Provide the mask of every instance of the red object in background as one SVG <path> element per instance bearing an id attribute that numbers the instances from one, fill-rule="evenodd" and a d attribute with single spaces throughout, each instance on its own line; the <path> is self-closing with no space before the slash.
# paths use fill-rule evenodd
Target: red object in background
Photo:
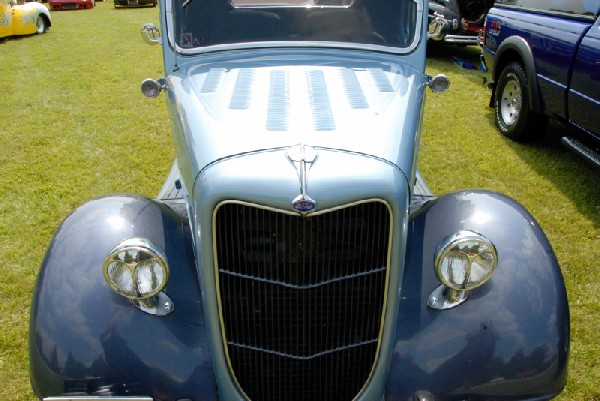
<path id="1" fill-rule="evenodd" d="M 95 0 L 49 0 L 48 2 L 49 6 L 52 11 L 69 10 L 73 10 L 90 9 L 95 6 Z"/>

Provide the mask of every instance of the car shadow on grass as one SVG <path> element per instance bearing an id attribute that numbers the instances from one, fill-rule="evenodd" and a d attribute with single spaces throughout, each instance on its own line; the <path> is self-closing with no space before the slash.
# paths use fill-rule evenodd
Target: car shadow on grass
<path id="1" fill-rule="evenodd" d="M 505 144 L 538 174 L 545 177 L 575 205 L 578 211 L 588 219 L 596 228 L 600 228 L 600 174 L 600 170 L 565 147 L 561 142 L 561 138 L 570 133 L 571 128 L 555 120 L 550 120 L 549 126 L 545 136 L 536 142 L 522 144 L 504 137 Z M 476 84 L 484 85 L 486 81 L 485 73 L 479 69 L 480 48 L 476 46 L 459 46 L 440 43 L 430 41 L 427 46 L 427 55 L 428 63 L 442 69 L 461 68 L 465 72 L 461 76 Z M 481 124 L 489 124 L 497 135 L 501 135 L 495 126 L 494 109 L 490 107 L 485 115 L 487 121 Z M 468 63 L 474 68 L 465 68 L 460 62 Z"/>
<path id="2" fill-rule="evenodd" d="M 600 229 L 600 176 L 600 169 L 567 148 L 560 142 L 563 136 L 571 134 L 571 128 L 560 122 L 551 119 L 545 135 L 537 141 L 526 143 L 520 143 L 504 137 L 504 141 L 511 150 L 538 174 L 549 180 L 554 186 L 558 190 L 576 206 L 577 210 L 589 220 L 596 229 Z M 494 109 L 490 107 L 487 116 L 490 125 L 494 127 L 498 135 L 501 135 L 495 126 Z"/>

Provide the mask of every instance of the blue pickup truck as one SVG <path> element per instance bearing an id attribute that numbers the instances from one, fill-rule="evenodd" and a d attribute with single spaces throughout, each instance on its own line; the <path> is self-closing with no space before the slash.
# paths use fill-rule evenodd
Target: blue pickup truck
<path id="1" fill-rule="evenodd" d="M 574 128 L 561 133 L 563 143 L 600 168 L 600 19 L 600 0 L 498 0 L 488 14 L 484 31 L 480 41 L 483 49 L 482 60 L 489 72 L 492 91 L 490 106 L 495 108 L 495 120 L 500 131 L 509 138 L 524 142 L 534 140 L 542 136 L 547 126 L 548 118 L 555 118 Z"/>

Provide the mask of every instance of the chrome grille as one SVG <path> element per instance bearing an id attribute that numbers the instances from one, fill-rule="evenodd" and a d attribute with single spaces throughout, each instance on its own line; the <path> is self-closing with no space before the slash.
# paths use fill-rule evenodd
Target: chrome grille
<path id="1" fill-rule="evenodd" d="M 384 310 L 390 235 L 390 214 L 386 205 L 378 201 L 371 201 L 308 217 L 287 214 L 235 202 L 222 204 L 215 215 L 217 272 L 219 285 L 220 312 L 223 320 L 224 342 L 233 374 L 242 391 L 253 401 L 276 400 L 351 400 L 359 394 L 369 377 L 375 362 L 382 325 L 381 317 Z"/>

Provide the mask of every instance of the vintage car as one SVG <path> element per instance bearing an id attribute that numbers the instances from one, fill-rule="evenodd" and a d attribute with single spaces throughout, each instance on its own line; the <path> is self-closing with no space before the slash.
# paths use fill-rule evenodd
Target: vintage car
<path id="1" fill-rule="evenodd" d="M 430 40 L 463 45 L 476 45 L 478 42 L 478 36 L 483 27 L 486 15 L 494 3 L 494 0 L 429 0 L 429 23 L 428 34 Z"/>
<path id="2" fill-rule="evenodd" d="M 127 8 L 146 7 L 156 7 L 157 3 L 157 0 L 114 0 L 114 7 L 117 8 L 122 8 L 129 7 Z"/>
<path id="3" fill-rule="evenodd" d="M 569 310 L 563 278 L 551 246 L 535 219 L 513 199 L 487 190 L 462 190 L 435 197 L 417 168 L 426 89 L 442 92 L 449 86 L 446 77 L 426 75 L 427 2 L 420 0 L 160 0 L 160 21 L 164 36 L 154 24 L 145 24 L 141 33 L 149 43 L 162 43 L 165 77 L 143 81 L 142 92 L 151 98 L 163 93 L 172 124 L 176 158 L 159 194 L 154 199 L 126 193 L 127 188 L 83 204 L 64 220 L 50 243 L 35 286 L 30 317 L 30 361 L 33 392 L 45 401 L 354 400 L 446 401 L 451 400 L 546 400 L 560 393 L 566 381 L 569 349 Z"/>
<path id="4" fill-rule="evenodd" d="M 73 10 L 92 9 L 95 5 L 95 0 L 48 0 L 48 3 L 51 9 L 55 11 L 66 10 Z"/>
<path id="5" fill-rule="evenodd" d="M 52 22 L 49 10 L 43 5 L 37 2 L 20 4 L 19 5 L 12 1 L 8 0 L 0 0 L 0 38 L 19 35 L 42 34 L 51 26 Z"/>

